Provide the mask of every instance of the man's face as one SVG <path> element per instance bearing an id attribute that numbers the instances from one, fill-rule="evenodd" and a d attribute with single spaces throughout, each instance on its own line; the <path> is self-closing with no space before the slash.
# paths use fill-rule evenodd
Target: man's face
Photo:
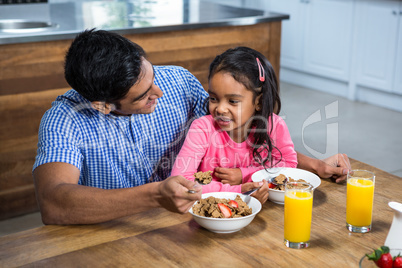
<path id="1" fill-rule="evenodd" d="M 142 68 L 139 80 L 131 87 L 129 91 L 123 99 L 119 101 L 118 108 L 114 109 L 113 112 L 119 114 L 123 115 L 138 114 L 148 114 L 153 112 L 157 104 L 157 99 L 162 97 L 163 93 L 159 87 L 154 84 L 154 72 L 153 67 L 151 63 L 145 59 L 143 59 L 142 64 Z"/>

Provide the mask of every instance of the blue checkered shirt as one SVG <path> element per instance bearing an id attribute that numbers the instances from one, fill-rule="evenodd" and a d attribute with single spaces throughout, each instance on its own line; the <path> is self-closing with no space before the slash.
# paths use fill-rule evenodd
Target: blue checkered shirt
<path id="1" fill-rule="evenodd" d="M 155 74 L 155 83 L 163 92 L 163 96 L 158 99 L 158 103 L 154 112 L 149 114 L 136 114 L 129 116 L 117 116 L 113 114 L 104 115 L 91 107 L 89 101 L 84 98 L 73 89 L 58 97 L 51 107 L 44 115 L 40 125 L 37 155 L 33 170 L 40 165 L 52 162 L 62 162 L 72 164 L 80 170 L 79 184 L 106 189 L 124 188 L 138 186 L 153 181 L 159 181 L 168 177 L 175 158 L 180 149 L 192 120 L 205 114 L 205 101 L 208 95 L 197 79 L 189 72 L 183 68 L 175 66 L 154 66 Z"/>

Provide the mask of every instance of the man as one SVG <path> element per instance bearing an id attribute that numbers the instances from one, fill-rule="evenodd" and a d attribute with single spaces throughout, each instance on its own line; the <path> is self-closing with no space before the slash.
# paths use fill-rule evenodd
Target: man
<path id="1" fill-rule="evenodd" d="M 192 120 L 205 114 L 205 102 L 207 94 L 197 79 L 184 68 L 173 66 L 154 66 L 148 61 L 142 48 L 121 36 L 113 33 L 100 30 L 88 30 L 78 35 L 72 44 L 66 56 L 65 75 L 67 81 L 73 89 L 58 97 L 43 117 L 40 125 L 37 157 L 33 169 L 33 174 L 37 197 L 44 224 L 88 224 L 102 222 L 136 213 L 156 207 L 163 207 L 173 212 L 186 213 L 193 203 L 201 197 L 201 187 L 181 176 L 169 177 L 174 158 L 180 150 L 187 128 Z M 326 177 L 336 174 L 341 175 L 346 164 L 333 158 L 326 161 L 331 165 L 299 154 L 300 167 L 308 169 Z M 267 190 L 267 184 L 254 194 L 261 195 Z M 246 185 L 249 189 L 259 186 L 257 182 Z M 330 165 L 341 166 L 339 170 Z M 188 193 L 191 188 L 196 193 Z"/>

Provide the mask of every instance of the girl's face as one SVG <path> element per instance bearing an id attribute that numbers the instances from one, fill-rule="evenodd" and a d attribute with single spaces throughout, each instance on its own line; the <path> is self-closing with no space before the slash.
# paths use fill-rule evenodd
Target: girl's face
<path id="1" fill-rule="evenodd" d="M 251 118 L 255 113 L 259 98 L 258 96 L 253 102 L 253 93 L 242 84 L 236 81 L 229 73 L 223 72 L 219 72 L 212 76 L 209 82 L 209 110 L 218 125 L 229 134 L 233 141 L 240 143 L 246 140 L 247 136 L 247 131 L 251 123 Z"/>

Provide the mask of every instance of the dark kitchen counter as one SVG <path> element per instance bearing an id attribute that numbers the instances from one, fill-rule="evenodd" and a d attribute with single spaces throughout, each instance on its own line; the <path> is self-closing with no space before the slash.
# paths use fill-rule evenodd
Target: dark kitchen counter
<path id="1" fill-rule="evenodd" d="M 86 29 L 95 28 L 114 31 L 123 34 L 149 33 L 196 29 L 225 26 L 236 26 L 251 25 L 266 22 L 288 19 L 289 15 L 267 12 L 262 10 L 232 7 L 201 0 L 177 0 L 173 1 L 163 0 L 158 1 L 132 0 L 130 1 L 68 1 L 55 3 L 18 5 L 19 8 L 26 8 L 26 12 L 18 12 L 25 17 L 15 19 L 24 19 L 28 16 L 30 20 L 49 22 L 57 26 L 50 27 L 37 31 L 33 30 L 29 31 L 21 30 L 17 31 L 0 29 L 0 44 L 7 44 L 35 42 L 72 39 L 78 33 Z M 0 5 L 0 15 L 9 14 L 10 5 Z M 33 10 L 40 5 L 43 15 Z M 36 13 L 29 17 L 29 12 Z"/>

